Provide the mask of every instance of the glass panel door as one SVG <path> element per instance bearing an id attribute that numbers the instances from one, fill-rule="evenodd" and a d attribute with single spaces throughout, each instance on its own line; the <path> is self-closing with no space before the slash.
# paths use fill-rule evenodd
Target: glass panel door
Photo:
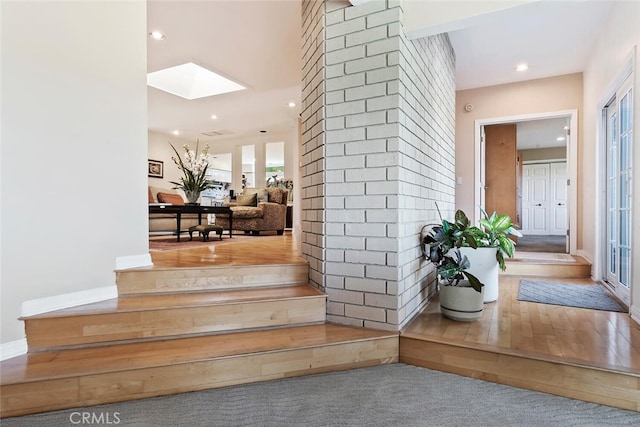
<path id="1" fill-rule="evenodd" d="M 631 281 L 631 213 L 632 201 L 631 183 L 632 173 L 632 149 L 633 127 L 632 89 L 626 84 L 617 94 L 605 108 L 603 116 L 606 128 L 606 155 L 607 159 L 606 182 L 606 238 L 607 244 L 606 259 L 607 271 L 605 280 L 610 283 L 619 297 L 629 303 L 629 289 Z"/>

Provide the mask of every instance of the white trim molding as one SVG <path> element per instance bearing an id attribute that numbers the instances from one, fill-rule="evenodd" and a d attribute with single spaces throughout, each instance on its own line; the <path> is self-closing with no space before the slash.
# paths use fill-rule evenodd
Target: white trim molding
<path id="1" fill-rule="evenodd" d="M 133 268 L 154 266 L 150 255 L 148 252 L 147 254 L 134 255 L 130 256 L 122 256 L 116 258 L 116 270 L 123 270 Z"/>
<path id="2" fill-rule="evenodd" d="M 22 303 L 21 313 L 22 317 L 31 316 L 57 310 L 101 301 L 118 297 L 117 285 L 108 286 L 70 293 L 26 301 Z"/>
<path id="3" fill-rule="evenodd" d="M 567 178 L 569 178 L 568 196 L 567 200 L 568 206 L 569 221 L 568 228 L 570 230 L 569 241 L 570 254 L 577 254 L 577 235 L 578 229 L 577 225 L 578 209 L 577 203 L 578 199 L 577 187 L 578 181 L 577 164 L 578 154 L 578 142 L 579 138 L 578 131 L 578 109 L 567 110 L 538 113 L 525 114 L 521 115 L 481 119 L 475 120 L 474 128 L 474 153 L 475 161 L 474 165 L 475 169 L 474 180 L 474 204 L 476 207 L 473 214 L 473 223 L 479 220 L 480 211 L 479 211 L 481 195 L 481 168 L 480 164 L 483 160 L 481 150 L 481 130 L 483 126 L 508 123 L 515 123 L 533 120 L 566 117 L 570 118 L 570 138 L 567 149 L 567 165 L 568 169 Z"/>
<path id="4" fill-rule="evenodd" d="M 23 339 L 12 341 L 5 343 L 0 344 L 0 361 L 4 361 L 4 360 L 19 356 L 27 353 L 28 348 L 26 338 Z"/>
<path id="5" fill-rule="evenodd" d="M 636 323 L 640 324 L 640 309 L 632 306 L 631 308 L 630 306 L 630 316 Z"/>

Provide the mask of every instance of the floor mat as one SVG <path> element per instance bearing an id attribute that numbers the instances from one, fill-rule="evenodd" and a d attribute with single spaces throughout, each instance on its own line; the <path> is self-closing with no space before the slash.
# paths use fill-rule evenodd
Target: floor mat
<path id="1" fill-rule="evenodd" d="M 616 301 L 602 285 L 591 285 L 569 284 L 551 282 L 520 280 L 518 300 L 539 303 L 574 307 L 608 311 L 623 312 L 627 311 Z"/>

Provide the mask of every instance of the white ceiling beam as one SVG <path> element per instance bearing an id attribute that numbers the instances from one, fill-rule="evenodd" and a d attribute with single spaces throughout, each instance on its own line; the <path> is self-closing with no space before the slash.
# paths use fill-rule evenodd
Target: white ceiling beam
<path id="1" fill-rule="evenodd" d="M 541 0 L 519 0 L 491 1 L 475 0 L 459 1 L 427 0 L 404 0 L 404 26 L 408 39 L 415 39 L 457 30 L 471 26 L 505 19 L 512 12 L 512 8 Z"/>

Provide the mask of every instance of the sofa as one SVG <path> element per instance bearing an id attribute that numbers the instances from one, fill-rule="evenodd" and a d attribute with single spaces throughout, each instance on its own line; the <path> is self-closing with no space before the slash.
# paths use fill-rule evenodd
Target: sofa
<path id="1" fill-rule="evenodd" d="M 263 189 L 253 188 L 245 188 L 243 192 L 236 197 L 235 201 L 227 199 L 222 206 L 230 206 L 233 212 L 233 230 L 259 235 L 263 231 L 275 231 L 278 235 L 282 235 L 284 231 L 286 223 L 287 202 L 288 198 L 288 191 L 278 188 L 267 188 Z M 215 224 L 225 229 L 229 229 L 229 222 L 228 215 L 215 214 Z"/>
<path id="2" fill-rule="evenodd" d="M 150 186 L 148 188 L 148 203 L 170 203 L 174 205 L 184 205 L 184 199 L 176 190 Z M 177 224 L 176 221 L 176 214 L 149 214 L 149 232 L 170 232 L 175 234 Z M 183 214 L 181 217 L 181 231 L 186 231 L 192 226 L 198 225 L 198 214 Z"/>

